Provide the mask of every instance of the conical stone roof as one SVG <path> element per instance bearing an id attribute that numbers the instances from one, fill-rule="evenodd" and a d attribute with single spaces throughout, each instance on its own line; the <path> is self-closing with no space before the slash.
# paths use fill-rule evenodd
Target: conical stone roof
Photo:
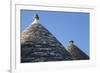
<path id="1" fill-rule="evenodd" d="M 69 46 L 68 44 L 67 50 L 71 55 L 74 61 L 75 60 L 88 60 L 89 58 L 89 56 L 87 55 L 79 48 L 74 44 L 74 41 L 69 41 Z"/>
<path id="2" fill-rule="evenodd" d="M 25 31 L 21 32 L 21 61 L 22 63 L 29 62 L 41 62 L 54 61 L 58 61 L 71 60 L 72 58 L 69 52 L 67 52 L 67 51 L 63 46 L 56 38 L 57 37 L 52 36 L 54 35 L 52 34 L 42 25 L 38 22 L 37 24 L 37 20 L 38 21 L 36 18 L 32 23 L 34 24 L 29 25 L 28 29 L 27 27 Z M 38 19 L 40 18 L 37 16 L 34 18 L 38 17 Z"/>

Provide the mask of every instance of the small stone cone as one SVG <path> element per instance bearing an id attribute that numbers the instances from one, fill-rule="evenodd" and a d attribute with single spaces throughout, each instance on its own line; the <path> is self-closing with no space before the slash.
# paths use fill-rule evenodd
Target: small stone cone
<path id="1" fill-rule="evenodd" d="M 67 50 L 71 55 L 74 60 L 88 60 L 89 58 L 89 56 L 87 55 L 80 49 L 75 45 L 73 40 L 69 41 L 69 46 L 68 44 Z"/>

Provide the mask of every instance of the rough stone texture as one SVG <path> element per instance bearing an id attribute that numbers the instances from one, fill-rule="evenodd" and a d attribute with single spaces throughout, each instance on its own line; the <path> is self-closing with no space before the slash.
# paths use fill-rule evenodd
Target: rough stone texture
<path id="1" fill-rule="evenodd" d="M 25 31 L 21 33 L 21 61 L 22 63 L 29 62 L 40 62 L 55 61 L 61 61 L 68 60 L 72 60 L 72 58 L 69 52 L 67 52 L 67 51 L 63 46 L 50 32 L 44 27 L 40 24 L 33 24 L 29 26 Z"/>
<path id="2" fill-rule="evenodd" d="M 67 50 L 71 55 L 74 61 L 75 60 L 88 60 L 89 58 L 89 56 L 87 55 L 74 44 L 73 43 L 71 44 L 67 47 Z"/>

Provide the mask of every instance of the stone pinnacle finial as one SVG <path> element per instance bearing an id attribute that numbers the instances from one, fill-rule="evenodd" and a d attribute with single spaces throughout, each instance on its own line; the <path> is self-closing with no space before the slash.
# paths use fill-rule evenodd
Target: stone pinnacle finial
<path id="1" fill-rule="evenodd" d="M 35 19 L 39 20 L 39 17 L 37 13 L 35 16 Z"/>
<path id="2" fill-rule="evenodd" d="M 39 17 L 37 13 L 34 17 L 32 24 L 39 24 Z"/>
<path id="3" fill-rule="evenodd" d="M 72 40 L 69 41 L 70 44 L 74 44 L 74 41 Z"/>

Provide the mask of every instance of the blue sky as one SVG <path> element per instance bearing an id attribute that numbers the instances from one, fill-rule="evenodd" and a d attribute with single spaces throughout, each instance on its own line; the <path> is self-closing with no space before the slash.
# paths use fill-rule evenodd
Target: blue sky
<path id="1" fill-rule="evenodd" d="M 71 12 L 63 12 L 49 11 L 45 11 L 29 10 L 21 10 L 21 32 L 32 23 L 34 15 L 37 14 L 39 15 L 40 19 L 40 23 L 52 33 L 63 45 L 65 47 L 67 47 L 69 39 L 70 40 L 74 40 L 75 44 L 84 52 L 88 55 L 89 55 L 89 13 Z"/>

